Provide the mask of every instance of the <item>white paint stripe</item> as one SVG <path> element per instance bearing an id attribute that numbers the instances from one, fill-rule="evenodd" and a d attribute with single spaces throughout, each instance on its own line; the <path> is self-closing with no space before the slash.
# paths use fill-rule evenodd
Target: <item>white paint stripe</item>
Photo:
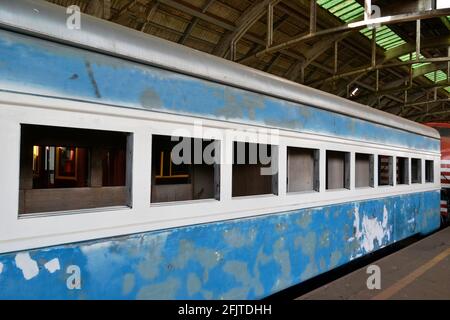
<path id="1" fill-rule="evenodd" d="M 450 160 L 441 160 L 441 164 L 450 164 Z"/>
<path id="2" fill-rule="evenodd" d="M 0 275 L 3 271 L 3 267 L 4 267 L 3 263 L 0 262 Z"/>
<path id="3" fill-rule="evenodd" d="M 28 252 L 24 253 L 18 253 L 15 258 L 15 262 L 17 267 L 22 271 L 23 275 L 26 280 L 29 280 L 33 278 L 39 274 L 39 269 L 36 261 L 31 258 Z"/>
<path id="4" fill-rule="evenodd" d="M 55 258 L 45 263 L 44 267 L 51 273 L 55 273 L 53 272 L 60 270 L 60 266 L 59 259 L 57 258 Z"/>

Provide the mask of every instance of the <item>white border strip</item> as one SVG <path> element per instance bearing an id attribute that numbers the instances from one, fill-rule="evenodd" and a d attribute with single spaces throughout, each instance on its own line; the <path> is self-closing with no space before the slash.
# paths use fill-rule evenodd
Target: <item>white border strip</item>
<path id="1" fill-rule="evenodd" d="M 150 205 L 151 157 L 151 134 L 171 134 L 175 128 L 190 129 L 198 119 L 141 110 L 110 107 L 89 103 L 0 92 L 0 144 L 4 153 L 0 159 L 0 200 L 2 204 L 2 214 L 0 218 L 0 252 L 6 252 L 149 231 L 224 220 L 244 218 L 279 212 L 414 193 L 439 190 L 441 182 L 355 189 L 354 174 L 351 174 L 351 190 L 324 191 L 325 172 L 324 167 L 326 150 L 340 150 L 350 152 L 353 164 L 356 152 L 397 156 L 435 160 L 435 177 L 439 177 L 440 163 L 440 153 L 399 148 L 332 137 L 280 130 L 279 159 L 285 159 L 286 146 L 320 149 L 321 167 L 320 174 L 321 192 L 286 194 L 285 188 L 280 188 L 279 196 L 272 195 L 236 198 L 231 198 L 231 165 L 221 165 L 221 201 L 196 201 Z M 82 210 L 68 214 L 39 215 L 28 218 L 18 219 L 19 162 L 20 158 L 20 123 L 48 125 L 130 132 L 134 135 L 132 172 L 133 208 L 106 210 Z M 213 120 L 202 120 L 203 128 L 228 129 L 255 129 L 255 127 Z M 278 186 L 285 184 L 286 161 L 280 161 Z M 231 158 L 232 154 L 224 152 L 234 141 L 221 141 L 223 157 Z"/>

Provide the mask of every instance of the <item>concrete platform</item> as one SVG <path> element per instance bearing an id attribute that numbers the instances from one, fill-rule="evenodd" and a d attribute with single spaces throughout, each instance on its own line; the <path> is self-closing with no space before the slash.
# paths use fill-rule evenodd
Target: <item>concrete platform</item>
<path id="1" fill-rule="evenodd" d="M 367 289 L 367 279 L 372 275 L 367 272 L 368 265 L 341 278 L 297 298 L 301 300 L 310 299 L 336 299 L 340 300 L 357 299 L 450 299 L 450 226 L 421 240 L 403 249 L 372 263 L 380 267 L 381 281 L 381 289 Z"/>

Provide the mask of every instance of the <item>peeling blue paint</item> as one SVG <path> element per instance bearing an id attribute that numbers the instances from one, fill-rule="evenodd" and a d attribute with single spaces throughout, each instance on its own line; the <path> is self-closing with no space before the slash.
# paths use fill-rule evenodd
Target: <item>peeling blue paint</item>
<path id="1" fill-rule="evenodd" d="M 438 228 L 440 223 L 439 190 L 364 201 L 283 212 L 237 220 L 204 224 L 78 243 L 28 251 L 31 259 L 37 263 L 39 270 L 38 274 L 29 280 L 25 280 L 22 270 L 17 267 L 15 260 L 17 253 L 0 254 L 0 299 L 24 299 L 28 298 L 51 299 L 244 299 L 261 298 L 325 272 L 367 253 L 368 240 L 372 241 L 373 251 L 417 233 L 428 233 Z M 66 270 L 69 265 L 78 265 L 81 270 L 81 290 L 68 290 L 66 284 L 68 276 Z M 59 259 L 61 269 L 51 273 L 43 265 L 55 258 Z M 379 238 L 372 238 L 378 226 L 382 227 Z"/>
<path id="2" fill-rule="evenodd" d="M 0 30 L 0 90 L 4 90 L 102 103 L 126 107 L 158 111 L 265 126 L 308 133 L 321 134 L 423 150 L 439 151 L 439 140 L 430 138 L 320 109 L 279 99 L 256 93 L 124 60 Z"/>

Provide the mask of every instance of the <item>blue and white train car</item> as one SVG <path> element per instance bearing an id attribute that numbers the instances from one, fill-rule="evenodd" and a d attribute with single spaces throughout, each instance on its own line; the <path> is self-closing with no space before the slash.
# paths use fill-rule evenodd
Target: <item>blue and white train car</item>
<path id="1" fill-rule="evenodd" d="M 81 15 L 81 29 L 67 30 L 65 8 L 36 1 L 2 1 L 0 5 L 0 241 L 0 299 L 244 299 L 263 298 L 412 235 L 429 233 L 438 228 L 440 221 L 440 136 L 434 129 L 228 61 L 85 15 Z M 210 154 L 214 161 L 177 162 L 172 158 L 178 142 L 171 137 L 186 137 L 184 147 L 200 148 L 200 154 Z M 236 162 L 237 150 L 264 150 L 270 162 L 253 161 L 247 156 Z M 264 174 L 262 169 L 271 167 L 272 171 Z"/>

